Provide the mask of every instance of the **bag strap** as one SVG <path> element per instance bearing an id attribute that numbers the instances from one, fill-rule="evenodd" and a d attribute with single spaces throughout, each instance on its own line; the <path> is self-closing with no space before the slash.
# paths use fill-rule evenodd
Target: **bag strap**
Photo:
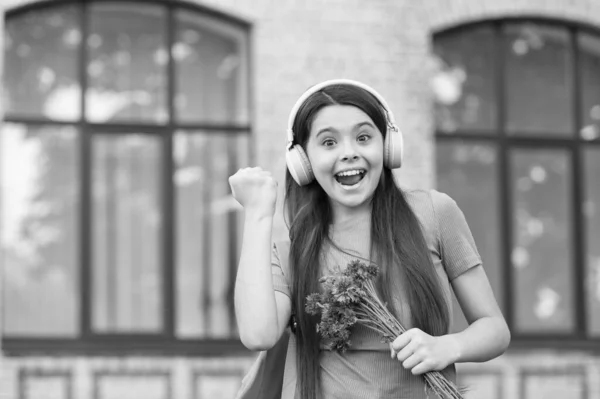
<path id="1" fill-rule="evenodd" d="M 292 333 L 284 333 L 289 336 L 283 376 L 281 399 L 294 399 L 298 397 L 297 390 L 296 352 L 296 339 L 295 334 L 296 328 L 295 315 L 293 301 L 292 302 L 292 313 L 290 320 L 289 326 Z M 288 240 L 274 242 L 277 249 L 283 273 L 289 286 L 291 287 L 291 271 L 289 262 L 290 248 L 290 241 Z"/>
<path id="2" fill-rule="evenodd" d="M 285 278 L 291 290 L 291 271 L 289 262 L 290 248 L 291 244 L 289 240 L 282 240 L 280 241 L 276 241 L 275 244 L 279 257 L 281 267 Z M 297 324 L 295 315 L 296 313 L 294 307 L 294 302 L 292 299 L 292 303 L 291 316 L 288 325 L 293 333 L 295 333 L 297 328 Z"/>
<path id="3" fill-rule="evenodd" d="M 281 240 L 275 242 L 275 246 L 276 246 L 280 261 L 282 270 L 289 284 L 290 280 L 286 277 L 290 275 L 289 259 L 290 247 L 290 240 Z"/>

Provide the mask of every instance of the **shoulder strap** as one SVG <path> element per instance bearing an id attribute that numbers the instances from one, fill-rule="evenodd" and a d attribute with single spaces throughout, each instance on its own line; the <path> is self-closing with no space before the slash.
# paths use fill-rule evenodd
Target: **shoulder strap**
<path id="1" fill-rule="evenodd" d="M 282 387 L 281 399 L 293 399 L 297 398 L 297 382 L 296 359 L 296 338 L 294 333 L 285 333 L 289 337 L 288 342 Z M 289 286 L 291 286 L 291 274 L 289 258 L 290 254 L 290 240 L 282 240 L 275 243 L 281 263 L 281 267 Z M 295 332 L 295 322 L 293 300 L 292 302 L 292 315 L 290 321 L 290 328 L 292 332 Z"/>
<path id="2" fill-rule="evenodd" d="M 282 269 L 289 286 L 291 282 L 289 276 L 291 276 L 291 273 L 289 264 L 290 242 L 289 240 L 282 240 L 277 242 L 276 240 L 275 245 L 277 249 Z"/>
<path id="3" fill-rule="evenodd" d="M 291 245 L 289 240 L 275 241 L 275 245 L 277 249 L 282 270 L 285 278 L 291 290 L 291 274 L 289 258 L 290 250 L 290 245 Z M 292 301 L 292 308 L 291 312 L 292 314 L 289 323 L 289 327 L 294 334 L 296 331 L 296 321 L 295 314 L 294 301 Z"/>

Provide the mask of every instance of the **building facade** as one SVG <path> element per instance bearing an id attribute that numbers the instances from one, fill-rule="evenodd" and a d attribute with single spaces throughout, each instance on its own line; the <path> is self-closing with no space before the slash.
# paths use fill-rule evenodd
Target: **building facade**
<path id="1" fill-rule="evenodd" d="M 342 77 L 363 81 L 377 89 L 388 101 L 405 136 L 405 166 L 396 173 L 401 185 L 442 190 L 455 198 L 468 219 L 496 295 L 511 328 L 513 339 L 507 354 L 484 364 L 459 364 L 460 382 L 470 387 L 466 397 L 500 399 L 567 398 L 600 399 L 600 161 L 600 5 L 592 0 L 426 1 L 287 0 L 109 1 L 50 0 L 37 2 L 1 0 L 4 13 L 2 41 L 3 122 L 0 140 L 2 297 L 0 399 L 41 398 L 107 399 L 112 398 L 232 398 L 254 357 L 237 340 L 232 297 L 241 230 L 241 212 L 229 194 L 227 177 L 243 166 L 258 165 L 272 172 L 283 188 L 287 115 L 298 96 L 315 82 Z M 286 229 L 279 200 L 274 236 L 285 237 Z M 455 330 L 466 324 L 458 315 Z"/>

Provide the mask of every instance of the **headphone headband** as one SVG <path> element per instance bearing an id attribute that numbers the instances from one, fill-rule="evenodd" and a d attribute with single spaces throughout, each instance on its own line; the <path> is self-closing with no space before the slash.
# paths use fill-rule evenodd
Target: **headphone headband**
<path id="1" fill-rule="evenodd" d="M 392 111 L 383 97 L 373 88 L 363 83 L 354 80 L 346 79 L 334 79 L 330 80 L 324 81 L 315 85 L 310 88 L 297 100 L 292 109 L 289 116 L 288 121 L 287 135 L 288 137 L 288 149 L 290 149 L 294 140 L 293 125 L 297 113 L 299 109 L 308 97 L 324 88 L 335 85 L 339 85 L 342 84 L 354 86 L 361 88 L 373 95 L 380 103 L 386 112 L 388 127 L 396 131 L 398 131 Z"/>

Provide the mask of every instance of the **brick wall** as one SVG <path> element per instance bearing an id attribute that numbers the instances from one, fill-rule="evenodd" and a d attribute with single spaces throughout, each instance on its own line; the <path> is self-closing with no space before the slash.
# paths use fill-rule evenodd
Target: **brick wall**
<path id="1" fill-rule="evenodd" d="M 399 0 L 286 0 L 198 0 L 202 4 L 248 20 L 253 24 L 252 78 L 256 163 L 273 172 L 283 188 L 285 131 L 289 108 L 307 87 L 321 80 L 338 77 L 358 79 L 372 85 L 388 100 L 405 135 L 406 166 L 397 175 L 405 185 L 431 188 L 435 183 L 435 157 L 432 132 L 431 101 L 428 84 L 430 74 L 429 41 L 432 31 L 476 20 L 509 16 L 542 16 L 568 19 L 600 27 L 600 2 L 592 0 L 428 0 L 419 1 Z M 0 357 L 0 399 L 24 397 L 89 399 L 94 398 L 229 398 L 252 359 L 120 357 L 109 358 L 87 357 L 32 357 L 4 358 Z M 600 399 L 600 360 L 588 354 L 556 354 L 545 351 L 522 353 L 512 352 L 484 365 L 461 365 L 465 382 L 471 389 L 470 398 L 579 398 Z M 281 218 L 276 222 L 275 235 L 286 234 Z M 25 2 L 3 0 L 0 4 L 5 9 Z"/>

